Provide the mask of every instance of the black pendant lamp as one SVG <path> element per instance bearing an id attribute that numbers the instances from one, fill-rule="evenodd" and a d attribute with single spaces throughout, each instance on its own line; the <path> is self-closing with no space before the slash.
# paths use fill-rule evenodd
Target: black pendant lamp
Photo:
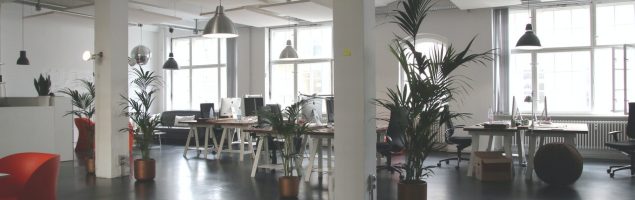
<path id="1" fill-rule="evenodd" d="M 539 39 L 535 34 L 533 31 L 533 28 L 531 24 L 527 24 L 525 30 L 527 31 L 520 37 L 521 38 L 517 41 L 516 48 L 520 49 L 531 50 L 542 49 L 541 44 Z"/>
<path id="2" fill-rule="evenodd" d="M 178 70 L 179 68 L 178 64 L 174 58 L 174 56 L 172 50 L 173 50 L 172 43 L 172 38 L 170 41 L 170 51 L 168 60 L 164 63 L 163 68 L 163 69 L 170 70 Z M 173 32 L 173 28 L 171 26 L 169 29 L 170 34 L 172 35 Z"/>
<path id="3" fill-rule="evenodd" d="M 19 57 L 17 60 L 16 64 L 19 65 L 30 65 L 30 63 L 26 55 L 26 51 L 24 50 L 24 4 L 22 4 L 22 20 L 21 24 L 22 36 L 22 49 L 19 53 Z"/>

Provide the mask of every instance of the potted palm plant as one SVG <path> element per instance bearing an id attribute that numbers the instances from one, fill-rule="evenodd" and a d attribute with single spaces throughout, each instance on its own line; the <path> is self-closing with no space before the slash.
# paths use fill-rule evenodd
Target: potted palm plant
<path id="1" fill-rule="evenodd" d="M 51 94 L 50 90 L 51 86 L 51 82 L 50 75 L 46 75 L 46 79 L 41 73 L 39 77 L 40 78 L 34 78 L 34 84 L 36 91 L 38 94 L 38 104 L 41 106 L 49 106 L 50 104 L 50 94 Z"/>
<path id="2" fill-rule="evenodd" d="M 307 100 L 302 100 L 287 107 L 281 112 L 274 110 L 262 110 L 257 113 L 262 118 L 264 123 L 270 125 L 273 131 L 285 141 L 282 150 L 282 159 L 284 176 L 280 177 L 278 182 L 280 195 L 283 198 L 292 198 L 297 197 L 299 190 L 299 185 L 301 172 L 300 170 L 303 157 L 299 149 L 301 144 L 297 142 L 300 137 L 308 132 L 308 124 L 299 120 L 302 107 L 306 104 Z M 295 169 L 298 176 L 293 176 L 293 169 Z"/>
<path id="3" fill-rule="evenodd" d="M 95 98 L 95 86 L 93 82 L 86 80 L 79 80 L 82 87 L 86 91 L 82 92 L 69 88 L 65 88 L 59 91 L 59 92 L 68 96 L 71 98 L 72 104 L 75 109 L 67 112 L 66 115 L 73 115 L 77 117 L 74 120 L 76 126 L 80 133 L 76 149 L 76 152 L 84 154 L 86 161 L 86 169 L 89 174 L 95 174 L 94 145 L 95 125 L 91 118 L 95 112 L 95 106 L 94 102 Z M 85 136 L 88 139 L 84 139 Z M 84 152 L 78 152 L 80 151 L 86 151 Z"/>
<path id="4" fill-rule="evenodd" d="M 427 57 L 415 48 L 416 39 L 423 21 L 433 5 L 432 0 L 400 0 L 399 7 L 392 16 L 394 22 L 406 33 L 405 37 L 397 35 L 390 49 L 404 71 L 407 83 L 403 88 L 392 89 L 388 88 L 388 99 L 380 99 L 374 100 L 377 104 L 389 110 L 399 109 L 408 110 L 407 124 L 404 135 L 404 141 L 406 152 L 404 168 L 405 176 L 401 177 L 398 187 L 398 200 L 414 200 L 427 199 L 427 183 L 425 179 L 433 173 L 432 168 L 424 166 L 424 162 L 431 152 L 438 150 L 440 145 L 436 138 L 441 130 L 440 125 L 449 118 L 458 117 L 464 115 L 459 113 L 447 113 L 442 107 L 456 98 L 455 94 L 467 92 L 465 77 L 452 74 L 456 69 L 469 63 L 485 65 L 485 61 L 491 60 L 491 51 L 473 54 L 469 53 L 474 37 L 463 50 L 457 51 L 452 45 L 432 50 Z"/>
<path id="5" fill-rule="evenodd" d="M 150 157 L 150 146 L 154 137 L 154 132 L 160 121 L 158 117 L 150 113 L 149 111 L 156 98 L 156 93 L 161 84 L 161 77 L 153 72 L 144 70 L 140 65 L 138 68 L 133 68 L 132 75 L 135 77 L 131 83 L 131 85 L 135 92 L 132 97 L 121 96 L 124 101 L 122 104 L 123 108 L 122 113 L 134 123 L 137 127 L 128 127 L 121 130 L 126 131 L 130 131 L 134 132 L 134 139 L 141 152 L 141 158 L 134 160 L 134 177 L 140 181 L 144 181 L 153 180 L 155 176 L 155 160 Z"/>

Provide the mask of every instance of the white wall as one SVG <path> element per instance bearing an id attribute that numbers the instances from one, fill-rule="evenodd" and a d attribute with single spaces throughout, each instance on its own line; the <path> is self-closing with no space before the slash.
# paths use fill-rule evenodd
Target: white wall
<path id="1" fill-rule="evenodd" d="M 472 53 L 483 52 L 492 49 L 492 21 L 490 9 L 479 9 L 470 11 L 452 10 L 446 10 L 436 11 L 428 15 L 421 28 L 420 33 L 429 33 L 439 35 L 444 37 L 458 49 L 462 50 L 475 35 L 477 37 L 472 47 Z M 454 111 L 472 113 L 472 118 L 464 121 L 455 122 L 457 124 L 471 124 L 481 122 L 486 120 L 488 110 L 493 98 L 492 82 L 493 78 L 493 67 L 491 62 L 487 62 L 487 66 L 483 66 L 476 64 L 471 64 L 467 67 L 461 68 L 457 71 L 457 75 L 463 75 L 471 79 L 469 82 L 472 88 L 469 92 L 467 96 L 460 96 L 456 98 L 462 101 L 453 102 L 451 107 Z M 386 88 L 395 88 L 398 82 L 398 68 L 396 60 L 389 50 L 388 46 L 396 33 L 403 35 L 400 29 L 394 24 L 386 22 L 391 18 L 379 14 L 377 17 L 376 35 L 377 95 L 378 98 L 386 98 Z"/>
<path id="2" fill-rule="evenodd" d="M 25 49 L 31 64 L 27 66 L 16 65 L 18 53 L 22 48 L 21 39 L 21 5 L 14 3 L 3 3 L 0 12 L 0 44 L 1 48 L 0 61 L 4 63 L 1 67 L 0 71 L 6 84 L 7 97 L 26 97 L 37 96 L 32 80 L 41 73 L 51 74 L 53 92 L 66 87 L 78 88 L 76 79 L 92 79 L 93 67 L 93 61 L 86 62 L 81 59 L 82 53 L 86 50 L 94 50 L 94 19 L 56 13 L 24 19 L 24 29 Z M 162 66 L 164 57 L 163 48 L 163 43 L 160 39 L 160 30 L 151 26 L 144 26 L 143 43 L 153 51 L 153 57 L 147 66 L 156 70 L 160 70 Z M 135 46 L 139 44 L 139 28 L 132 25 L 129 29 L 129 51 Z M 158 112 L 162 110 L 163 101 L 160 97 L 155 104 L 152 112 Z M 35 14 L 33 7 L 25 6 L 25 15 Z"/>

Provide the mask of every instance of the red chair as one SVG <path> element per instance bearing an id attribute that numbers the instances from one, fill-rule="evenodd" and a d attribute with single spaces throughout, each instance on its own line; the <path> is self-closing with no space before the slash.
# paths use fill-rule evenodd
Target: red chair
<path id="1" fill-rule="evenodd" d="M 56 199 L 56 187 L 59 170 L 60 159 L 59 155 L 44 153 L 31 153 L 21 153 L 10 155 L 0 159 L 0 173 L 7 173 L 10 177 L 0 179 L 0 200 L 52 200 Z"/>
<path id="2" fill-rule="evenodd" d="M 92 142 L 93 150 L 94 148 L 94 139 L 93 137 L 93 141 L 89 141 L 90 139 L 89 135 L 90 127 L 94 127 L 95 125 L 96 124 L 89 119 L 87 118 L 74 118 L 75 124 L 78 129 L 79 134 L 75 150 L 76 153 L 85 153 L 89 151 L 89 148 L 91 143 L 89 142 Z"/>

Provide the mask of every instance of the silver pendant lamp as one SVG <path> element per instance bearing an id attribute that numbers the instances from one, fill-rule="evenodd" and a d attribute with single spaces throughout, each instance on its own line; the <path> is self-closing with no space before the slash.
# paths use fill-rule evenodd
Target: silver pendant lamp
<path id="1" fill-rule="evenodd" d="M 286 42 L 286 46 L 285 47 L 282 51 L 279 57 L 279 59 L 285 60 L 296 59 L 298 58 L 298 56 L 297 52 L 293 46 L 291 41 L 289 38 Z M 291 31 L 291 25 L 290 20 L 291 22 L 290 16 L 289 19 L 289 28 Z"/>
<path id="2" fill-rule="evenodd" d="M 141 37 L 140 38 L 140 45 L 137 46 L 132 49 L 130 53 L 130 57 L 134 60 L 134 63 L 130 62 L 129 64 L 133 64 L 131 65 L 132 67 L 134 64 L 143 65 L 147 64 L 151 57 L 151 50 L 147 47 L 143 45 L 143 39 L 142 34 L 143 36 L 142 24 L 139 24 Z"/>
<path id="3" fill-rule="evenodd" d="M 214 15 L 207 23 L 203 31 L 203 36 L 211 38 L 233 38 L 238 37 L 238 35 L 233 22 L 225 15 L 223 6 L 222 5 L 222 1 L 220 1 L 218 6 L 216 7 L 216 11 Z"/>
<path id="4" fill-rule="evenodd" d="M 19 51 L 19 57 L 17 60 L 16 64 L 19 65 L 30 65 L 30 63 L 26 55 L 26 50 L 24 50 L 24 3 L 22 3 L 22 19 L 21 23 L 22 37 L 22 49 L 23 50 Z"/>
<path id="5" fill-rule="evenodd" d="M 179 67 L 175 59 L 174 59 L 172 42 L 172 38 L 171 37 L 170 44 L 170 51 L 168 60 L 164 63 L 163 68 L 163 69 L 170 70 L 178 70 L 179 68 Z M 174 30 L 171 26 L 169 29 L 171 36 Z"/>

